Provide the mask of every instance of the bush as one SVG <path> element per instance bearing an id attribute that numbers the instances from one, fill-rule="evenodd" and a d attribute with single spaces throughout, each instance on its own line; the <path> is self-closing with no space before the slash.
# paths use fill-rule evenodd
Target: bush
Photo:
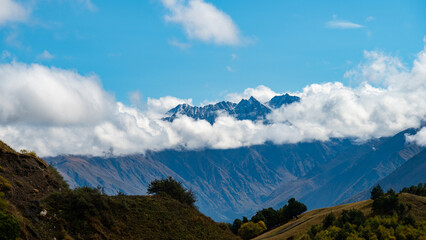
<path id="1" fill-rule="evenodd" d="M 10 215 L 0 212 L 0 240 L 13 240 L 17 239 L 20 235 L 20 225 L 19 220 Z"/>
<path id="2" fill-rule="evenodd" d="M 250 221 L 250 222 L 242 224 L 239 230 L 238 231 L 238 235 L 242 237 L 244 240 L 253 238 L 259 235 L 265 231 L 267 229 L 265 223 L 262 221 L 257 222 L 259 223 L 254 223 Z"/>
<path id="3" fill-rule="evenodd" d="M 22 154 L 33 157 L 37 157 L 37 153 L 36 155 L 35 151 L 29 151 L 25 149 L 21 149 L 20 152 Z"/>
<path id="4" fill-rule="evenodd" d="M 0 191 L 10 191 L 12 188 L 11 184 L 4 177 L 0 176 Z"/>
<path id="5" fill-rule="evenodd" d="M 358 226 L 363 225 L 366 219 L 364 215 L 360 210 L 352 209 L 350 210 L 343 210 L 340 217 L 337 220 L 339 227 L 343 227 L 346 223 L 349 223 Z"/>
<path id="6" fill-rule="evenodd" d="M 336 218 L 333 213 L 329 213 L 331 214 L 328 214 L 325 218 L 322 223 L 323 223 L 324 230 L 325 229 L 329 227 L 329 226 L 333 225 L 333 224 L 336 219 Z"/>
<path id="7" fill-rule="evenodd" d="M 164 194 L 169 196 L 174 199 L 178 200 L 179 202 L 184 203 L 192 207 L 195 207 L 195 203 L 196 201 L 194 192 L 192 190 L 188 190 L 183 187 L 181 182 L 177 181 L 170 176 L 168 178 L 159 180 L 155 180 L 150 183 L 148 187 L 148 194 L 155 194 L 160 195 Z"/>

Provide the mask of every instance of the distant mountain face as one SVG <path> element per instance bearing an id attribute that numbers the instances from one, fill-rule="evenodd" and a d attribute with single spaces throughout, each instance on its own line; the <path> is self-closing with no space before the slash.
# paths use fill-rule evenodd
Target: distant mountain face
<path id="1" fill-rule="evenodd" d="M 397 168 L 390 174 L 373 185 L 380 184 L 382 188 L 386 191 L 391 188 L 398 192 L 403 188 L 418 184 L 419 183 L 426 183 L 426 149 L 425 149 L 404 163 L 404 164 Z M 363 191 L 344 201 L 343 203 L 350 203 L 362 200 L 370 199 L 370 192 L 372 188 L 370 188 Z"/>
<path id="2" fill-rule="evenodd" d="M 267 144 L 234 149 L 220 150 L 181 151 L 173 150 L 117 157 L 61 156 L 46 159 L 66 175 L 70 183 L 76 185 L 103 186 L 108 194 L 115 194 L 119 191 L 129 194 L 145 194 L 148 183 L 155 179 L 171 176 L 183 182 L 185 186 L 194 190 L 198 199 L 197 204 L 202 212 L 216 220 L 230 221 L 237 217 L 253 215 L 254 212 L 264 207 L 280 207 L 292 196 L 305 203 L 310 209 L 335 205 L 369 188 L 424 149 L 414 145 L 406 145 L 404 134 L 408 133 L 413 134 L 416 130 L 408 130 L 391 137 L 376 139 L 360 144 L 347 139 L 340 140 L 336 139 L 325 142 L 316 142 L 278 145 Z"/>
<path id="3" fill-rule="evenodd" d="M 192 118 L 198 120 L 202 119 L 207 121 L 211 124 L 213 124 L 220 113 L 225 113 L 230 116 L 232 116 L 239 120 L 250 120 L 255 121 L 260 120 L 264 120 L 269 113 L 273 110 L 292 103 L 300 101 L 300 98 L 296 96 L 292 96 L 288 94 L 273 97 L 270 101 L 265 104 L 260 103 L 256 98 L 251 97 L 247 100 L 245 99 L 241 100 L 238 104 L 226 101 L 219 102 L 215 104 L 210 104 L 203 107 L 192 106 L 187 104 L 180 104 L 167 112 L 168 117 L 166 117 L 162 120 L 172 121 L 180 115 L 184 115 Z"/>

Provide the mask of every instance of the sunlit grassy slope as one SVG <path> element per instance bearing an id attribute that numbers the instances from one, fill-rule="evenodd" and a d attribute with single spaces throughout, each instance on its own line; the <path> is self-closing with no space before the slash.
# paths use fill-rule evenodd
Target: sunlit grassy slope
<path id="1" fill-rule="evenodd" d="M 265 233 L 254 239 L 266 239 L 270 240 L 279 239 L 286 239 L 307 232 L 310 228 L 313 225 L 322 223 L 323 219 L 330 213 L 339 214 L 344 210 L 357 209 L 361 211 L 366 215 L 371 214 L 372 200 L 366 200 L 364 201 L 337 206 L 326 208 L 316 209 L 303 214 L 297 219 L 295 219 L 283 225 Z M 399 202 L 406 204 L 411 204 L 412 208 L 410 214 L 418 221 L 426 221 L 426 197 L 419 196 L 405 193 L 403 193 L 399 195 Z"/>

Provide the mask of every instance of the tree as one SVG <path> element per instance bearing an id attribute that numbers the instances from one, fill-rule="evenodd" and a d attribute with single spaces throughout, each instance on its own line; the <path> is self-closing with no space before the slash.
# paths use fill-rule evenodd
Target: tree
<path id="1" fill-rule="evenodd" d="M 387 193 L 374 199 L 372 206 L 372 209 L 374 213 L 379 214 L 387 214 L 392 215 L 395 211 L 399 210 L 400 205 L 399 204 L 398 197 L 393 189 L 390 189 Z M 405 210 L 403 209 L 402 209 L 401 213 Z"/>
<path id="2" fill-rule="evenodd" d="M 383 196 L 384 194 L 384 192 L 380 185 L 379 184 L 374 187 L 373 188 L 371 192 L 371 199 L 374 200 L 378 198 Z"/>
<path id="3" fill-rule="evenodd" d="M 230 228 L 230 229 L 234 234 L 238 234 L 238 231 L 241 226 L 244 223 L 239 219 L 235 219 L 233 223 Z"/>
<path id="4" fill-rule="evenodd" d="M 289 221 L 295 217 L 296 217 L 307 210 L 307 206 L 302 203 L 295 200 L 295 198 L 292 198 L 288 200 L 288 204 L 286 204 L 281 210 L 280 208 L 281 219 L 281 223 L 285 223 L 285 222 Z"/>
<path id="5" fill-rule="evenodd" d="M 329 213 L 331 214 L 328 214 L 325 218 L 322 223 L 323 223 L 323 228 L 326 229 L 330 226 L 332 226 L 334 222 L 336 219 L 335 215 L 333 213 Z"/>
<path id="6" fill-rule="evenodd" d="M 250 221 L 251 222 L 243 223 L 238 231 L 238 235 L 241 236 L 244 240 L 253 238 L 259 235 L 265 231 L 267 229 L 265 223 L 262 221 L 257 222 L 259 223 L 254 223 Z"/>
<path id="7" fill-rule="evenodd" d="M 196 201 L 194 192 L 192 190 L 188 190 L 182 186 L 182 183 L 176 180 L 169 176 L 168 178 L 157 180 L 152 181 L 148 186 L 148 191 L 147 189 L 148 194 L 163 195 L 167 195 L 174 199 L 178 200 L 180 202 L 188 205 L 195 208 L 195 203 Z"/>

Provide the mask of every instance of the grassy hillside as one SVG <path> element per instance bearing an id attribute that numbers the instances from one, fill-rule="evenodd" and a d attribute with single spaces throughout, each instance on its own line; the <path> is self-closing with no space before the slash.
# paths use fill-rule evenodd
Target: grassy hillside
<path id="1" fill-rule="evenodd" d="M 313 225 L 321 224 L 325 217 L 331 213 L 338 215 L 344 210 L 356 209 L 362 211 L 366 216 L 371 214 L 371 209 L 373 200 L 366 200 L 359 202 L 353 203 L 331 207 L 313 210 L 303 214 L 297 218 L 281 226 L 259 236 L 254 239 L 266 239 L 270 240 L 277 239 L 291 239 L 302 234 L 307 232 Z M 426 221 L 426 197 L 417 196 L 411 194 L 403 193 L 399 195 L 399 201 L 404 204 L 409 204 L 412 206 L 409 213 L 413 216 L 416 221 Z"/>
<path id="2" fill-rule="evenodd" d="M 71 190 L 54 168 L 49 166 L 32 152 L 25 152 L 19 153 L 0 141 L 0 239 L 102 239 L 240 239 L 231 233 L 226 224 L 219 224 L 202 214 L 196 209 L 165 196 L 128 196 L 124 195 L 108 196 L 99 189 L 87 188 L 85 187 Z M 13 229 L 17 229 L 16 235 Z"/>

